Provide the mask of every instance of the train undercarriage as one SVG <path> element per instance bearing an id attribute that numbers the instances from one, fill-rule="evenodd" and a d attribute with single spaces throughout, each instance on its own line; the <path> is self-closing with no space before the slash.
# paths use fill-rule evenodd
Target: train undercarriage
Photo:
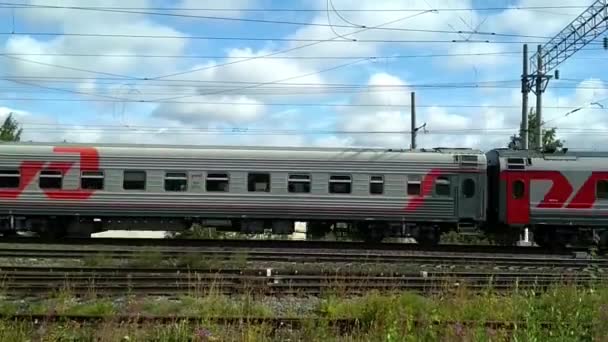
<path id="1" fill-rule="evenodd" d="M 597 246 L 601 248 L 608 248 L 608 229 L 601 227 L 584 227 L 562 226 L 537 225 L 531 227 L 534 242 L 539 246 L 553 249 L 557 249 L 567 247 L 580 247 Z"/>
<path id="2" fill-rule="evenodd" d="M 316 240 L 331 237 L 337 239 L 360 240 L 368 242 L 380 242 L 386 238 L 410 238 L 420 244 L 435 245 L 439 243 L 442 235 L 451 232 L 464 236 L 481 236 L 491 243 L 498 245 L 513 245 L 522 240 L 524 227 L 513 227 L 494 225 L 478 225 L 474 222 L 446 223 L 423 223 L 393 222 L 370 220 L 364 221 L 326 220 L 256 219 L 245 218 L 217 219 L 188 218 L 172 217 L 165 218 L 145 217 L 90 217 L 68 216 L 25 216 L 9 215 L 0 218 L 0 232 L 5 236 L 13 236 L 21 232 L 32 232 L 44 238 L 57 239 L 68 237 L 89 237 L 95 233 L 111 230 L 144 230 L 177 232 L 186 231 L 196 225 L 204 227 L 212 227 L 218 231 L 255 235 L 256 234 L 289 235 L 295 232 L 296 222 L 305 222 L 306 239 Z M 597 246 L 603 248 L 608 248 L 608 229 L 596 227 L 584 228 L 577 228 L 570 226 L 559 226 L 537 225 L 528 227 L 531 242 L 539 246 L 553 249 L 568 247 L 582 247 Z"/>
<path id="3" fill-rule="evenodd" d="M 386 238 L 411 238 L 422 244 L 431 245 L 438 244 L 442 233 L 458 230 L 458 224 L 450 223 L 437 223 L 431 224 L 381 221 L 372 220 L 360 221 L 336 220 L 255 219 L 249 218 L 213 219 L 171 217 L 167 218 L 145 217 L 95 217 L 63 216 L 27 216 L 9 215 L 0 218 L 0 232 L 5 236 L 15 235 L 19 232 L 32 232 L 44 238 L 55 239 L 66 237 L 89 237 L 95 233 L 111 230 L 143 230 L 181 232 L 196 226 L 211 227 L 219 231 L 228 232 L 236 232 L 244 234 L 260 234 L 269 233 L 273 235 L 289 235 L 295 232 L 296 222 L 305 222 L 306 239 L 323 239 L 330 235 L 338 239 L 348 239 L 361 240 L 369 242 L 379 242 Z"/>

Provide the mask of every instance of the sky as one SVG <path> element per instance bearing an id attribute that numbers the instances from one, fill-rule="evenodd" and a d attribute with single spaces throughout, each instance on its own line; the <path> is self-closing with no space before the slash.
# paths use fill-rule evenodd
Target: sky
<path id="1" fill-rule="evenodd" d="M 467 147 L 485 150 L 506 146 L 511 135 L 518 133 L 521 116 L 521 96 L 522 44 L 528 42 L 531 52 L 551 39 L 593 2 L 586 0 L 364 0 L 358 1 L 336 0 L 279 1 L 259 0 L 29 0 L 0 1 L 0 118 L 12 112 L 24 127 L 23 140 L 52 142 L 131 143 L 410 148 L 410 92 L 416 92 L 418 138 L 418 147 Z M 558 66 L 560 78 L 551 80 L 543 96 L 545 128 L 554 128 L 570 149 L 600 149 L 608 134 L 608 70 L 605 66 L 608 56 L 599 38 Z M 530 104 L 534 106 L 535 96 L 530 94 Z"/>

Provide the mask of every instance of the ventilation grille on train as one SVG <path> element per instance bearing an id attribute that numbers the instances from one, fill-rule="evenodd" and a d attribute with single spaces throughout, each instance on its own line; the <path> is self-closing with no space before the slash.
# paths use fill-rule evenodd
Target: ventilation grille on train
<path id="1" fill-rule="evenodd" d="M 525 169 L 525 162 L 524 158 L 508 158 L 507 161 L 507 169 L 517 170 L 521 170 Z"/>
<path id="2" fill-rule="evenodd" d="M 478 164 L 478 156 L 474 155 L 461 155 L 460 158 L 460 165 L 463 166 L 469 166 L 476 167 Z"/>

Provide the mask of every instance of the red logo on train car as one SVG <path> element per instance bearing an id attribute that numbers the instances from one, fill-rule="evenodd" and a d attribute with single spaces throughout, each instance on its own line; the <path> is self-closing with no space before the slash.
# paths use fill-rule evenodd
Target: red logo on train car
<path id="1" fill-rule="evenodd" d="M 55 161 L 46 163 L 38 161 L 23 161 L 20 165 L 20 184 L 18 188 L 14 189 L 6 189 L 0 190 L 0 198 L 9 199 L 17 199 L 33 181 L 40 171 L 45 170 L 50 170 L 59 171 L 64 176 L 73 168 L 76 162 L 70 161 L 65 162 L 61 161 Z M 80 157 L 79 162 L 81 171 L 99 171 L 99 155 L 97 149 L 92 147 L 54 147 L 53 152 L 59 154 L 76 154 Z M 61 189 L 41 189 L 49 199 L 70 200 L 85 200 L 92 196 L 95 190 L 89 190 L 77 189 L 73 190 Z"/>
<path id="2" fill-rule="evenodd" d="M 532 180 L 540 181 L 542 180 L 551 181 L 551 187 L 542 200 L 537 206 L 539 208 L 549 208 L 588 209 L 592 208 L 597 199 L 596 194 L 596 183 L 600 180 L 608 180 L 608 172 L 600 171 L 592 172 L 585 182 L 579 189 L 567 205 L 566 202 L 574 192 L 574 188 L 565 176 L 560 171 L 504 171 L 502 174 L 503 179 L 507 179 L 505 175 L 510 174 L 512 179 L 518 179 L 524 182 L 527 189 L 529 189 Z M 509 185 L 508 196 L 512 196 L 512 189 Z"/>

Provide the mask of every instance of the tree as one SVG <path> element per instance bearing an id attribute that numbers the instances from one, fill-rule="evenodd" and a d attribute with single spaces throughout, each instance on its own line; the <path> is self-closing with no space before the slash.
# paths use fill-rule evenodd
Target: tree
<path id="1" fill-rule="evenodd" d="M 560 139 L 556 139 L 556 128 L 555 127 L 544 130 L 542 136 L 542 152 L 553 152 L 557 151 L 562 148 L 564 142 Z M 535 146 L 538 139 L 536 128 L 536 112 L 534 108 L 531 108 L 528 114 L 528 141 L 530 147 Z M 513 136 L 509 144 L 509 148 L 515 149 L 522 145 L 518 144 L 520 143 L 521 137 Z"/>
<path id="2" fill-rule="evenodd" d="M 20 141 L 20 138 L 23 130 L 18 122 L 13 118 L 13 113 L 9 113 L 9 114 L 0 128 L 0 141 L 11 142 L 16 142 Z"/>

